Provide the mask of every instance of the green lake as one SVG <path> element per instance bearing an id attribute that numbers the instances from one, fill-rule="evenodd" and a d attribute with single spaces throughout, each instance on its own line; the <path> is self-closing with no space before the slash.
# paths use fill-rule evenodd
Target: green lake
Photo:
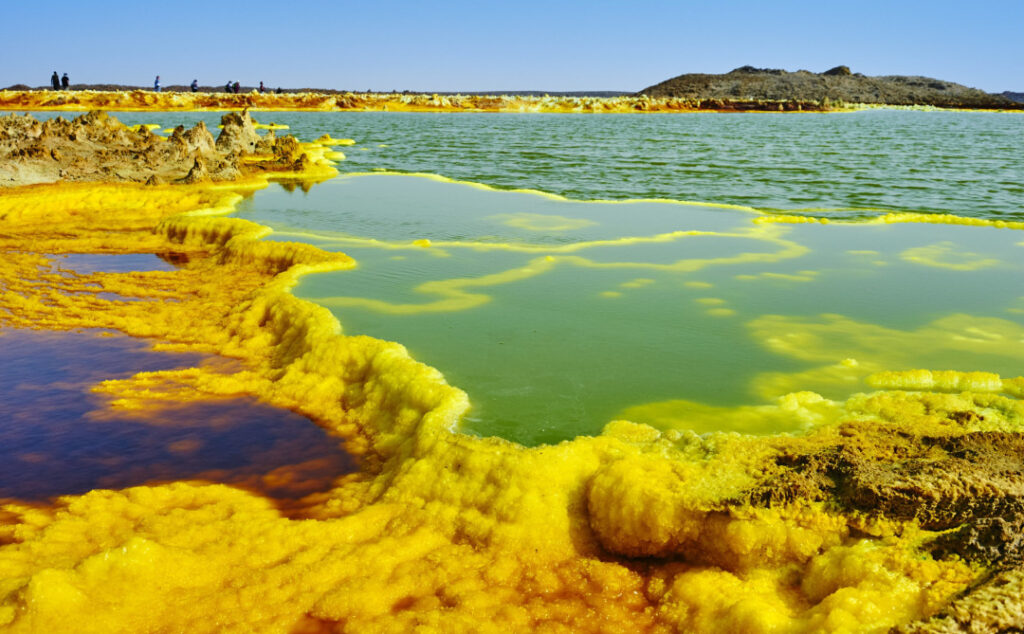
<path id="1" fill-rule="evenodd" d="M 603 115 L 344 113 L 255 113 L 256 120 L 287 124 L 300 139 L 353 138 L 340 177 L 305 190 L 273 186 L 246 199 L 238 214 L 274 228 L 272 239 L 303 241 L 354 256 L 357 270 L 306 277 L 295 293 L 331 308 L 348 334 L 366 334 L 403 343 L 415 358 L 440 369 L 449 382 L 467 391 L 473 404 L 462 430 L 535 444 L 595 433 L 619 416 L 665 428 L 763 433 L 796 430 L 779 419 L 730 415 L 805 389 L 837 401 L 869 388 L 864 379 L 875 371 L 922 368 L 989 371 L 1012 377 L 1024 374 L 1024 232 L 1003 228 L 924 223 L 885 224 L 877 220 L 888 212 L 915 212 L 1009 221 L 1024 221 L 1024 118 L 1021 114 L 872 110 L 848 113 Z M 127 123 L 154 122 L 167 127 L 204 120 L 213 130 L 220 113 L 117 113 Z M 831 223 L 787 224 L 755 221 L 767 213 L 825 216 Z"/>

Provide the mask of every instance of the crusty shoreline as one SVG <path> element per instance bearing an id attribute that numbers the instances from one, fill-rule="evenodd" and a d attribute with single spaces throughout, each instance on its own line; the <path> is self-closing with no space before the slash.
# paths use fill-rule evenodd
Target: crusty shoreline
<path id="1" fill-rule="evenodd" d="M 246 94 L 212 93 L 175 93 L 135 90 L 120 92 L 80 91 L 0 91 L 0 111 L 82 111 L 96 109 L 115 111 L 222 111 L 229 110 L 345 112 L 474 112 L 535 113 L 605 113 L 614 114 L 637 113 L 735 112 L 843 112 L 880 106 L 823 100 L 675 97 L 628 96 L 608 97 L 525 96 L 519 95 L 462 95 L 379 93 L 289 93 L 279 94 L 251 92 Z M 979 110 L 1024 109 L 1024 104 L 1000 106 L 967 105 L 949 107 Z"/>
<path id="2" fill-rule="evenodd" d="M 248 109 L 254 111 L 330 111 L 351 112 L 374 111 L 411 112 L 471 112 L 616 113 L 716 111 L 725 112 L 748 111 L 825 111 L 838 109 L 821 103 L 790 101 L 749 101 L 725 99 L 663 99 L 638 96 L 600 97 L 578 97 L 511 95 L 462 95 L 375 93 L 257 93 L 176 93 L 133 90 L 129 91 L 0 91 L 0 110 L 41 110 L 78 111 L 97 108 L 114 111 L 214 111 Z"/>

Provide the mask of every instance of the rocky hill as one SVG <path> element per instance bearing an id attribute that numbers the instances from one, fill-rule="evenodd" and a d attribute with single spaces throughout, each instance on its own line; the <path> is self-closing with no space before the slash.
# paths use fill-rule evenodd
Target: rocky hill
<path id="1" fill-rule="evenodd" d="M 800 102 L 884 104 L 889 105 L 922 105 L 952 108 L 1020 108 L 1021 104 L 1001 95 L 996 95 L 954 83 L 921 76 L 884 76 L 870 77 L 851 72 L 847 66 L 838 66 L 822 73 L 814 73 L 804 70 L 793 72 L 777 69 L 764 69 L 745 66 L 723 74 L 684 74 L 644 89 L 638 95 L 695 100 L 726 100 L 737 102 L 791 101 Z"/>

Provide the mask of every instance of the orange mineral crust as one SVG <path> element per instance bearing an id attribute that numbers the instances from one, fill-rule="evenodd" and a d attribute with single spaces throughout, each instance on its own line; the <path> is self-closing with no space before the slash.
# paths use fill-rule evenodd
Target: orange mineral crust
<path id="1" fill-rule="evenodd" d="M 260 241 L 270 229 L 224 215 L 248 188 L 265 186 L 268 178 L 302 179 L 302 170 L 283 174 L 254 174 L 245 184 L 55 184 L 8 190 L 0 198 L 0 328 L 106 328 L 153 339 L 159 347 L 214 353 L 237 360 L 235 366 L 156 371 L 96 384 L 95 391 L 111 396 L 111 411 L 158 412 L 169 404 L 244 394 L 303 414 L 340 438 L 362 467 L 284 510 L 265 496 L 225 485 L 181 482 L 61 497 L 44 506 L 8 499 L 0 508 L 0 630 L 14 632 L 118 632 L 161 631 L 657 631 L 748 632 L 886 631 L 897 626 L 943 632 L 967 619 L 994 627 L 1021 623 L 1020 575 L 1023 547 L 1011 538 L 1024 522 L 1017 500 L 1024 481 L 1021 380 L 955 374 L 885 373 L 873 379 L 878 391 L 835 403 L 808 392 L 789 394 L 763 413 L 814 421 L 802 435 L 766 437 L 656 429 L 626 421 L 612 422 L 597 436 L 530 448 L 457 432 L 469 398 L 397 343 L 346 334 L 329 311 L 289 293 L 305 273 L 355 267 L 352 259 L 302 244 Z M 65 275 L 56 270 L 51 254 L 70 253 L 184 253 L 179 270 Z"/>

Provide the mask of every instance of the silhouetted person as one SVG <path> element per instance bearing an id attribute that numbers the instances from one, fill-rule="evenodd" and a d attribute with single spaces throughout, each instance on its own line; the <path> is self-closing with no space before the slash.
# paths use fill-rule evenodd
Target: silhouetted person
<path id="1" fill-rule="evenodd" d="M 154 91 L 157 92 L 161 92 L 160 80 L 160 76 L 158 75 L 157 75 L 154 81 Z"/>
<path id="2" fill-rule="evenodd" d="M 232 82 L 229 80 L 225 85 L 225 92 L 230 93 L 232 92 Z"/>
<path id="3" fill-rule="evenodd" d="M 69 86 L 69 78 L 67 73 L 64 73 L 61 79 L 61 86 L 63 90 L 68 90 Z"/>
<path id="4" fill-rule="evenodd" d="M 282 88 L 280 87 L 278 87 L 276 91 L 277 94 L 282 94 L 283 92 Z"/>
<path id="5" fill-rule="evenodd" d="M 53 90 L 60 90 L 60 79 L 56 71 L 54 71 L 51 77 L 51 84 Z"/>
<path id="6" fill-rule="evenodd" d="M 260 81 L 259 88 L 259 93 L 263 94 L 265 91 L 265 89 L 263 81 Z"/>
<path id="7" fill-rule="evenodd" d="M 240 91 L 240 85 L 238 81 L 235 81 L 232 87 L 235 94 L 238 94 Z"/>
<path id="8" fill-rule="evenodd" d="M 196 93 L 198 90 L 198 83 L 197 79 L 193 79 L 193 80 L 190 85 L 191 91 L 191 92 Z"/>

